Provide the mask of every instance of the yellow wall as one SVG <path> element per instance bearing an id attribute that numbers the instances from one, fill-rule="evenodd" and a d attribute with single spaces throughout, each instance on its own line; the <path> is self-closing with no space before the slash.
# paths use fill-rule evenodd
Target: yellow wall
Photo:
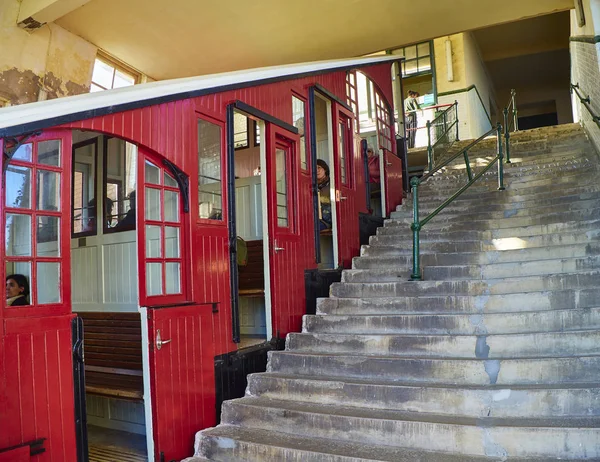
<path id="1" fill-rule="evenodd" d="M 20 104 L 39 100 L 84 93 L 88 91 L 95 57 L 97 50 L 95 46 L 54 24 L 48 24 L 31 33 L 25 31 L 17 26 L 20 1 L 16 0 L 1 0 L 0 5 L 0 75 L 0 97 L 12 104 Z"/>
<path id="2" fill-rule="evenodd" d="M 468 86 L 466 82 L 465 68 L 464 45 L 463 34 L 455 34 L 447 37 L 441 37 L 434 40 L 434 46 L 436 73 L 437 91 L 439 93 L 462 89 Z M 445 43 L 448 38 L 451 41 L 452 49 L 453 81 L 449 82 L 447 78 L 446 47 Z"/>

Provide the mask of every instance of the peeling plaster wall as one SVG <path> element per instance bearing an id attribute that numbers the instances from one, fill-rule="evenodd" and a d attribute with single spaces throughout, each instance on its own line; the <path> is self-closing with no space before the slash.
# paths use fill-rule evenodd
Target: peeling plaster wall
<path id="1" fill-rule="evenodd" d="M 20 4 L 19 0 L 1 0 L 0 5 L 0 66 L 0 98 L 7 100 L 12 105 L 88 92 L 97 47 L 54 24 L 45 25 L 35 32 L 29 33 L 18 27 L 16 23 Z"/>

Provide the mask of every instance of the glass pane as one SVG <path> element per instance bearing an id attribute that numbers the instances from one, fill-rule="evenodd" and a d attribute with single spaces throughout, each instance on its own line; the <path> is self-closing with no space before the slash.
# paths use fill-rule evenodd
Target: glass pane
<path id="1" fill-rule="evenodd" d="M 6 207 L 27 208 L 31 208 L 31 169 L 29 168 L 12 165 L 9 164 L 6 173 L 6 187 L 5 191 L 6 195 Z"/>
<path id="2" fill-rule="evenodd" d="M 30 162 L 32 161 L 32 145 L 31 143 L 27 143 L 20 146 L 14 154 L 13 153 L 12 159 L 14 160 L 18 160 Z"/>
<path id="3" fill-rule="evenodd" d="M 179 222 L 179 193 L 177 192 L 165 190 L 164 193 L 164 221 L 173 222 Z"/>
<path id="4" fill-rule="evenodd" d="M 405 55 L 404 55 L 406 60 L 412 59 L 417 57 L 417 46 L 415 45 L 413 46 L 405 47 L 404 50 Z"/>
<path id="5" fill-rule="evenodd" d="M 288 216 L 287 193 L 286 151 L 283 149 L 276 149 L 276 182 L 277 204 L 277 212 L 278 226 L 283 227 L 288 227 Z"/>
<path id="6" fill-rule="evenodd" d="M 160 171 L 159 167 L 148 161 L 145 161 L 145 179 L 146 183 L 154 184 L 159 185 L 160 183 Z"/>
<path id="7" fill-rule="evenodd" d="M 340 165 L 340 169 L 341 181 L 343 184 L 347 184 L 346 162 L 347 164 L 346 155 L 346 148 L 345 127 L 344 123 L 340 122 L 339 125 L 338 138 L 339 136 L 339 147 Z"/>
<path id="8" fill-rule="evenodd" d="M 255 135 L 254 144 L 256 146 L 260 146 L 261 136 L 260 124 L 259 123 L 255 121 L 254 124 L 255 129 L 254 131 Z"/>
<path id="9" fill-rule="evenodd" d="M 16 214 L 6 213 L 5 249 L 6 256 L 32 256 L 32 246 L 31 242 L 32 238 L 31 219 L 29 215 Z"/>
<path id="10" fill-rule="evenodd" d="M 165 226 L 165 258 L 180 258 L 179 227 L 173 227 Z"/>
<path id="11" fill-rule="evenodd" d="M 299 132 L 300 138 L 300 153 L 301 169 L 307 169 L 306 151 L 305 142 L 305 121 L 304 117 L 305 111 L 305 105 L 304 101 L 292 95 L 293 124 L 297 128 Z"/>
<path id="12" fill-rule="evenodd" d="M 109 138 L 107 142 L 106 177 L 104 188 L 105 193 L 104 206 L 104 215 L 109 228 L 114 228 L 114 232 L 135 229 L 136 217 L 136 181 L 137 159 L 137 146 L 116 138 Z"/>
<path id="13" fill-rule="evenodd" d="M 430 49 L 430 44 L 429 42 L 425 42 L 417 45 L 417 52 L 419 57 L 428 56 L 431 54 Z"/>
<path id="14" fill-rule="evenodd" d="M 114 79 L 113 88 L 120 88 L 135 85 L 135 77 L 116 69 Z"/>
<path id="15" fill-rule="evenodd" d="M 431 70 L 431 58 L 429 57 L 425 57 L 427 58 L 422 58 L 418 60 L 418 71 L 421 72 Z"/>
<path id="16" fill-rule="evenodd" d="M 180 263 L 174 262 L 166 262 L 166 294 L 176 294 L 181 293 L 181 284 Z"/>
<path id="17" fill-rule="evenodd" d="M 60 191 L 59 187 L 60 179 L 60 173 L 42 170 L 38 170 L 37 175 L 37 199 L 36 204 L 38 210 L 56 211 L 60 210 Z"/>
<path id="18" fill-rule="evenodd" d="M 37 256 L 48 257 L 56 257 L 60 255 L 59 250 L 59 230 L 60 220 L 58 217 L 46 216 L 37 216 L 37 236 L 36 240 L 37 244 L 36 248 Z"/>
<path id="19" fill-rule="evenodd" d="M 404 74 L 407 75 L 415 73 L 418 71 L 417 63 L 417 59 L 412 61 L 408 61 L 404 63 Z"/>
<path id="20" fill-rule="evenodd" d="M 60 303 L 60 263 L 48 262 L 38 262 L 36 266 L 37 272 L 37 287 L 36 294 L 37 304 L 43 304 Z"/>
<path id="21" fill-rule="evenodd" d="M 146 257 L 151 258 L 162 258 L 161 245 L 161 226 L 146 225 Z"/>
<path id="22" fill-rule="evenodd" d="M 235 111 L 234 116 L 234 148 L 243 148 L 249 146 L 248 141 L 248 118 L 244 115 Z"/>
<path id="23" fill-rule="evenodd" d="M 73 233 L 86 232 L 96 232 L 96 226 L 97 214 L 95 192 L 96 162 L 96 144 L 92 143 L 74 148 L 73 184 L 72 205 Z"/>
<path id="24" fill-rule="evenodd" d="M 96 58 L 94 65 L 92 78 L 92 82 L 105 89 L 111 89 L 113 80 L 114 68 L 108 64 Z"/>
<path id="25" fill-rule="evenodd" d="M 7 294 L 7 305 L 18 307 L 19 306 L 31 304 L 31 262 L 24 262 L 6 261 L 6 270 Z M 21 293 L 24 297 L 20 297 Z"/>
<path id="26" fill-rule="evenodd" d="M 199 218 L 222 219 L 222 200 L 221 191 L 222 187 L 221 164 L 221 129 L 218 125 L 199 119 L 198 122 L 198 193 Z"/>
<path id="27" fill-rule="evenodd" d="M 105 90 L 105 89 L 93 83 L 90 86 L 90 92 L 97 92 Z"/>
<path id="28" fill-rule="evenodd" d="M 61 140 L 50 140 L 48 141 L 43 141 L 38 143 L 38 149 L 37 162 L 41 164 L 53 166 L 60 166 L 60 158 Z"/>
<path id="29" fill-rule="evenodd" d="M 146 263 L 146 291 L 148 296 L 159 295 L 163 295 L 162 278 L 162 263 Z"/>
<path id="30" fill-rule="evenodd" d="M 160 195 L 160 190 L 152 188 L 147 187 L 145 193 L 145 218 L 149 220 L 161 220 Z"/>
<path id="31" fill-rule="evenodd" d="M 171 175 L 166 172 L 164 172 L 164 185 L 167 186 L 171 187 L 178 188 L 178 185 L 176 181 Z"/>

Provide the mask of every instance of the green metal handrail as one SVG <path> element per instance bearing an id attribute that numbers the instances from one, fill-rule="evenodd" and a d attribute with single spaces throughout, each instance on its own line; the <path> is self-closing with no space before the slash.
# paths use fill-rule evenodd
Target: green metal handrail
<path id="1" fill-rule="evenodd" d="M 591 101 L 590 96 L 585 97 L 581 94 L 579 90 L 580 90 L 579 83 L 575 84 L 570 84 L 570 88 L 572 93 L 574 91 L 582 104 L 585 107 L 592 117 L 592 119 L 597 125 L 600 129 L 600 117 L 596 115 L 591 107 Z"/>
<path id="2" fill-rule="evenodd" d="M 431 121 L 427 121 L 426 125 L 428 138 L 428 146 L 427 150 L 428 156 L 428 170 L 431 171 L 434 163 L 433 154 L 435 148 L 456 125 L 456 140 L 459 140 L 458 127 L 459 129 L 458 120 L 458 102 L 456 101 L 452 105 L 443 111 Z M 437 135 L 435 141 L 432 140 L 431 131 L 432 126 L 436 127 L 441 125 L 443 128 L 443 132 L 441 135 Z M 454 114 L 454 121 L 448 124 L 448 119 Z"/>
<path id="3" fill-rule="evenodd" d="M 509 123 L 513 123 L 512 124 L 514 131 L 518 131 L 518 111 L 516 105 L 516 90 L 511 88 L 511 95 L 509 101 L 507 105 L 503 110 L 504 122 L 504 131 L 506 150 L 506 163 L 511 163 L 510 156 L 510 140 L 509 142 L 511 128 Z M 512 116 L 509 121 L 509 113 L 513 113 L 510 115 Z"/>
<path id="4" fill-rule="evenodd" d="M 413 222 L 410 227 L 413 233 L 413 264 L 411 280 L 421 280 L 422 276 L 420 266 L 420 238 L 419 234 L 424 225 L 426 224 L 459 196 L 491 168 L 496 161 L 498 161 L 498 190 L 504 190 L 503 152 L 502 143 L 502 125 L 498 123 L 496 127 L 493 128 L 484 134 L 437 167 L 429 172 L 421 178 L 415 177 L 411 178 L 411 183 L 413 199 Z M 422 220 L 419 220 L 418 189 L 420 184 L 442 168 L 449 164 L 462 155 L 464 158 L 467 172 L 468 182 Z M 497 141 L 497 154 L 480 172 L 473 176 L 468 155 L 468 151 L 492 133 L 496 133 Z"/>

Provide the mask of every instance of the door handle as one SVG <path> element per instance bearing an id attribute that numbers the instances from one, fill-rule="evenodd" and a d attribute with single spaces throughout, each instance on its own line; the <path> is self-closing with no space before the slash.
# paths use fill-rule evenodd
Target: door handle
<path id="1" fill-rule="evenodd" d="M 277 252 L 285 250 L 285 248 L 283 247 L 279 247 L 276 240 L 274 242 L 274 251 Z"/>
<path id="2" fill-rule="evenodd" d="M 157 330 L 156 340 L 155 342 L 157 350 L 159 350 L 163 347 L 162 346 L 167 344 L 171 342 L 172 340 L 173 339 L 169 339 L 163 340 L 161 339 L 160 330 L 161 329 Z"/>
<path id="3" fill-rule="evenodd" d="M 340 201 L 345 200 L 347 200 L 347 197 L 345 196 L 340 196 Z"/>
<path id="4" fill-rule="evenodd" d="M 392 166 L 392 163 L 387 161 L 386 162 L 386 166 Z"/>

